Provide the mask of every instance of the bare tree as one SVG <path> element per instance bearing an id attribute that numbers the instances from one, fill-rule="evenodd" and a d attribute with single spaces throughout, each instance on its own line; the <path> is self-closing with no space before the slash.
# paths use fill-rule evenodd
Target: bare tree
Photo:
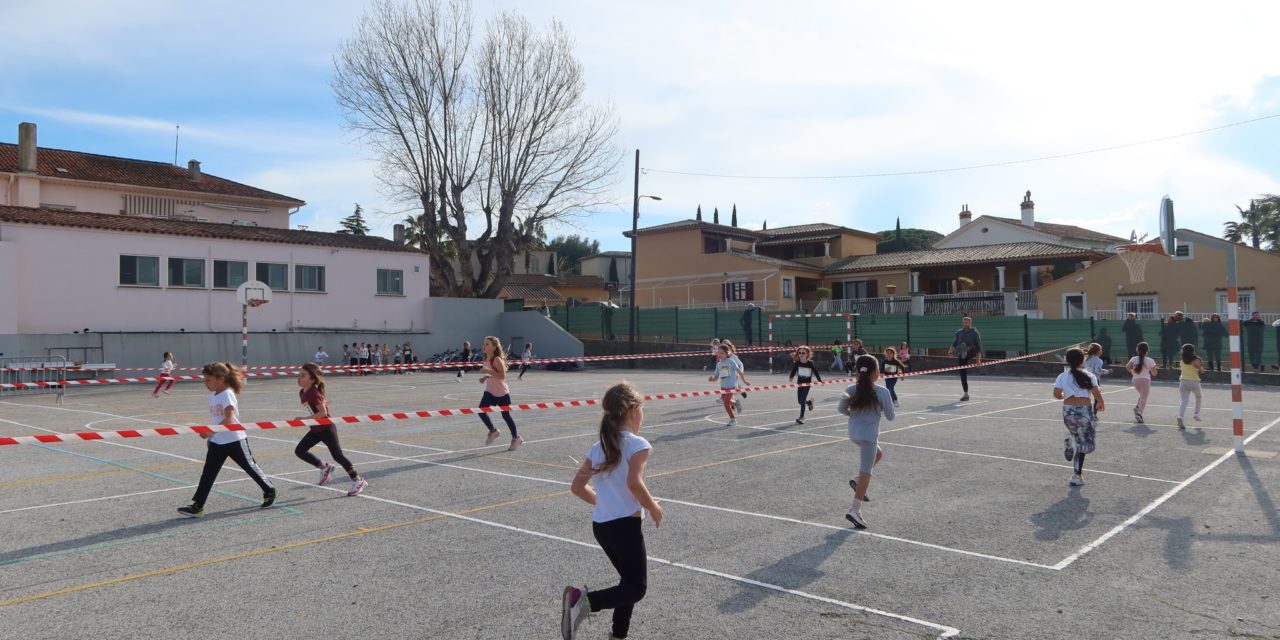
<path id="1" fill-rule="evenodd" d="M 536 243 L 546 223 L 570 218 L 601 201 L 622 155 L 613 142 L 618 122 L 611 107 L 587 104 L 582 66 L 572 55 L 572 38 L 557 21 L 537 32 L 522 16 L 502 12 L 487 23 L 484 41 L 473 51 L 473 24 L 470 3 L 460 0 L 376 1 L 335 56 L 334 93 L 350 127 L 368 144 L 381 168 L 379 177 L 391 195 L 421 207 L 419 240 L 430 257 L 432 277 L 447 295 L 466 297 L 497 297 L 511 272 L 515 254 Z M 469 222 L 479 222 L 476 234 Z"/>

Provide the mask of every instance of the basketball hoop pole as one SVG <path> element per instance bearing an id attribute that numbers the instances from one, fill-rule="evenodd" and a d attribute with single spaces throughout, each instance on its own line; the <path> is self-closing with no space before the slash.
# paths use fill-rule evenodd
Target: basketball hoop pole
<path id="1" fill-rule="evenodd" d="M 242 304 L 242 367 L 248 367 L 248 336 L 247 321 L 249 304 Z"/>

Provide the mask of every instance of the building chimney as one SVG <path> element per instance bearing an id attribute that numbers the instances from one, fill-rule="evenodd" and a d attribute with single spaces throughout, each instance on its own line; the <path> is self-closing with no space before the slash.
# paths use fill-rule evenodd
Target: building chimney
<path id="1" fill-rule="evenodd" d="M 966 203 L 964 204 L 959 215 L 959 227 L 962 228 L 972 221 L 972 215 Z"/>
<path id="2" fill-rule="evenodd" d="M 24 173 L 37 173 L 37 150 L 36 127 L 34 123 L 23 122 L 19 126 L 19 146 L 18 171 Z"/>
<path id="3" fill-rule="evenodd" d="M 824 258 L 831 258 L 831 244 L 828 240 L 828 242 L 824 242 Z"/>
<path id="4" fill-rule="evenodd" d="M 202 175 L 199 161 L 193 159 L 188 161 L 188 180 L 195 182 L 201 181 Z"/>
<path id="5" fill-rule="evenodd" d="M 395 224 L 393 227 L 393 240 L 395 244 L 400 245 L 405 244 L 405 225 L 401 224 Z"/>
<path id="6" fill-rule="evenodd" d="M 751 252 L 752 254 L 756 254 L 756 250 L 757 244 L 756 242 L 752 242 L 751 245 Z"/>
<path id="7" fill-rule="evenodd" d="M 1035 224 L 1034 217 L 1034 204 L 1031 198 L 1031 192 L 1028 190 L 1021 205 L 1021 223 L 1025 226 L 1034 228 Z"/>

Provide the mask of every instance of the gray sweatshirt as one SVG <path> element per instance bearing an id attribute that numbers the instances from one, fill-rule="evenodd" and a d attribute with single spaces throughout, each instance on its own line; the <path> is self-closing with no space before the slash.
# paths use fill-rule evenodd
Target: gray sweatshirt
<path id="1" fill-rule="evenodd" d="M 838 401 L 837 406 L 837 412 L 849 416 L 848 423 L 848 435 L 850 439 L 855 441 L 860 440 L 872 442 L 877 442 L 881 415 L 891 422 L 896 417 L 891 395 L 886 387 L 874 385 L 879 408 L 867 407 L 852 412 L 849 402 L 856 389 L 856 385 L 849 385 Z"/>

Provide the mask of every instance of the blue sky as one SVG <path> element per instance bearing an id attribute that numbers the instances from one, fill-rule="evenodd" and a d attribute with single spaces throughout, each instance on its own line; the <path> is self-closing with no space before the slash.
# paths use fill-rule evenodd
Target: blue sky
<path id="1" fill-rule="evenodd" d="M 474 9 L 480 21 L 501 9 L 518 9 L 539 25 L 557 17 L 575 34 L 592 100 L 612 103 L 622 119 L 618 143 L 624 150 L 612 206 L 593 211 L 550 233 L 587 233 L 608 249 L 627 249 L 633 152 L 638 147 L 646 169 L 757 176 L 808 176 L 920 171 L 1068 153 L 1178 134 L 1280 113 L 1280 60 L 1271 49 L 1280 3 L 1245 2 L 1207 10 L 1202 3 L 1166 3 L 1158 15 L 1138 3 L 1088 2 L 1052 7 L 1022 2 L 939 3 L 709 2 L 606 3 L 568 0 L 522 3 L 477 0 Z M 382 196 L 367 150 L 344 131 L 329 86 L 332 54 L 367 6 L 355 1 L 175 3 L 156 0 L 83 1 L 51 0 L 38 3 L 0 2 L 0 22 L 9 26 L 0 44 L 0 140 L 14 142 L 19 121 L 38 122 L 40 145 L 168 162 L 174 159 L 174 124 L 182 127 L 177 160 L 200 159 L 204 171 L 306 200 L 294 223 L 329 231 L 360 202 L 383 235 L 407 207 Z M 1176 201 L 1179 225 L 1215 234 L 1253 194 L 1279 192 L 1278 118 L 1210 133 L 1071 158 L 968 171 L 845 180 L 722 179 L 647 171 L 640 190 L 664 199 L 643 202 L 642 225 L 670 222 L 719 207 L 725 218 L 735 203 L 746 228 L 825 221 L 873 231 L 904 225 L 950 232 L 964 203 L 975 213 L 1016 217 L 1023 192 L 1032 190 L 1040 220 L 1077 224 L 1117 235 L 1156 233 L 1159 198 L 1167 193 Z"/>

